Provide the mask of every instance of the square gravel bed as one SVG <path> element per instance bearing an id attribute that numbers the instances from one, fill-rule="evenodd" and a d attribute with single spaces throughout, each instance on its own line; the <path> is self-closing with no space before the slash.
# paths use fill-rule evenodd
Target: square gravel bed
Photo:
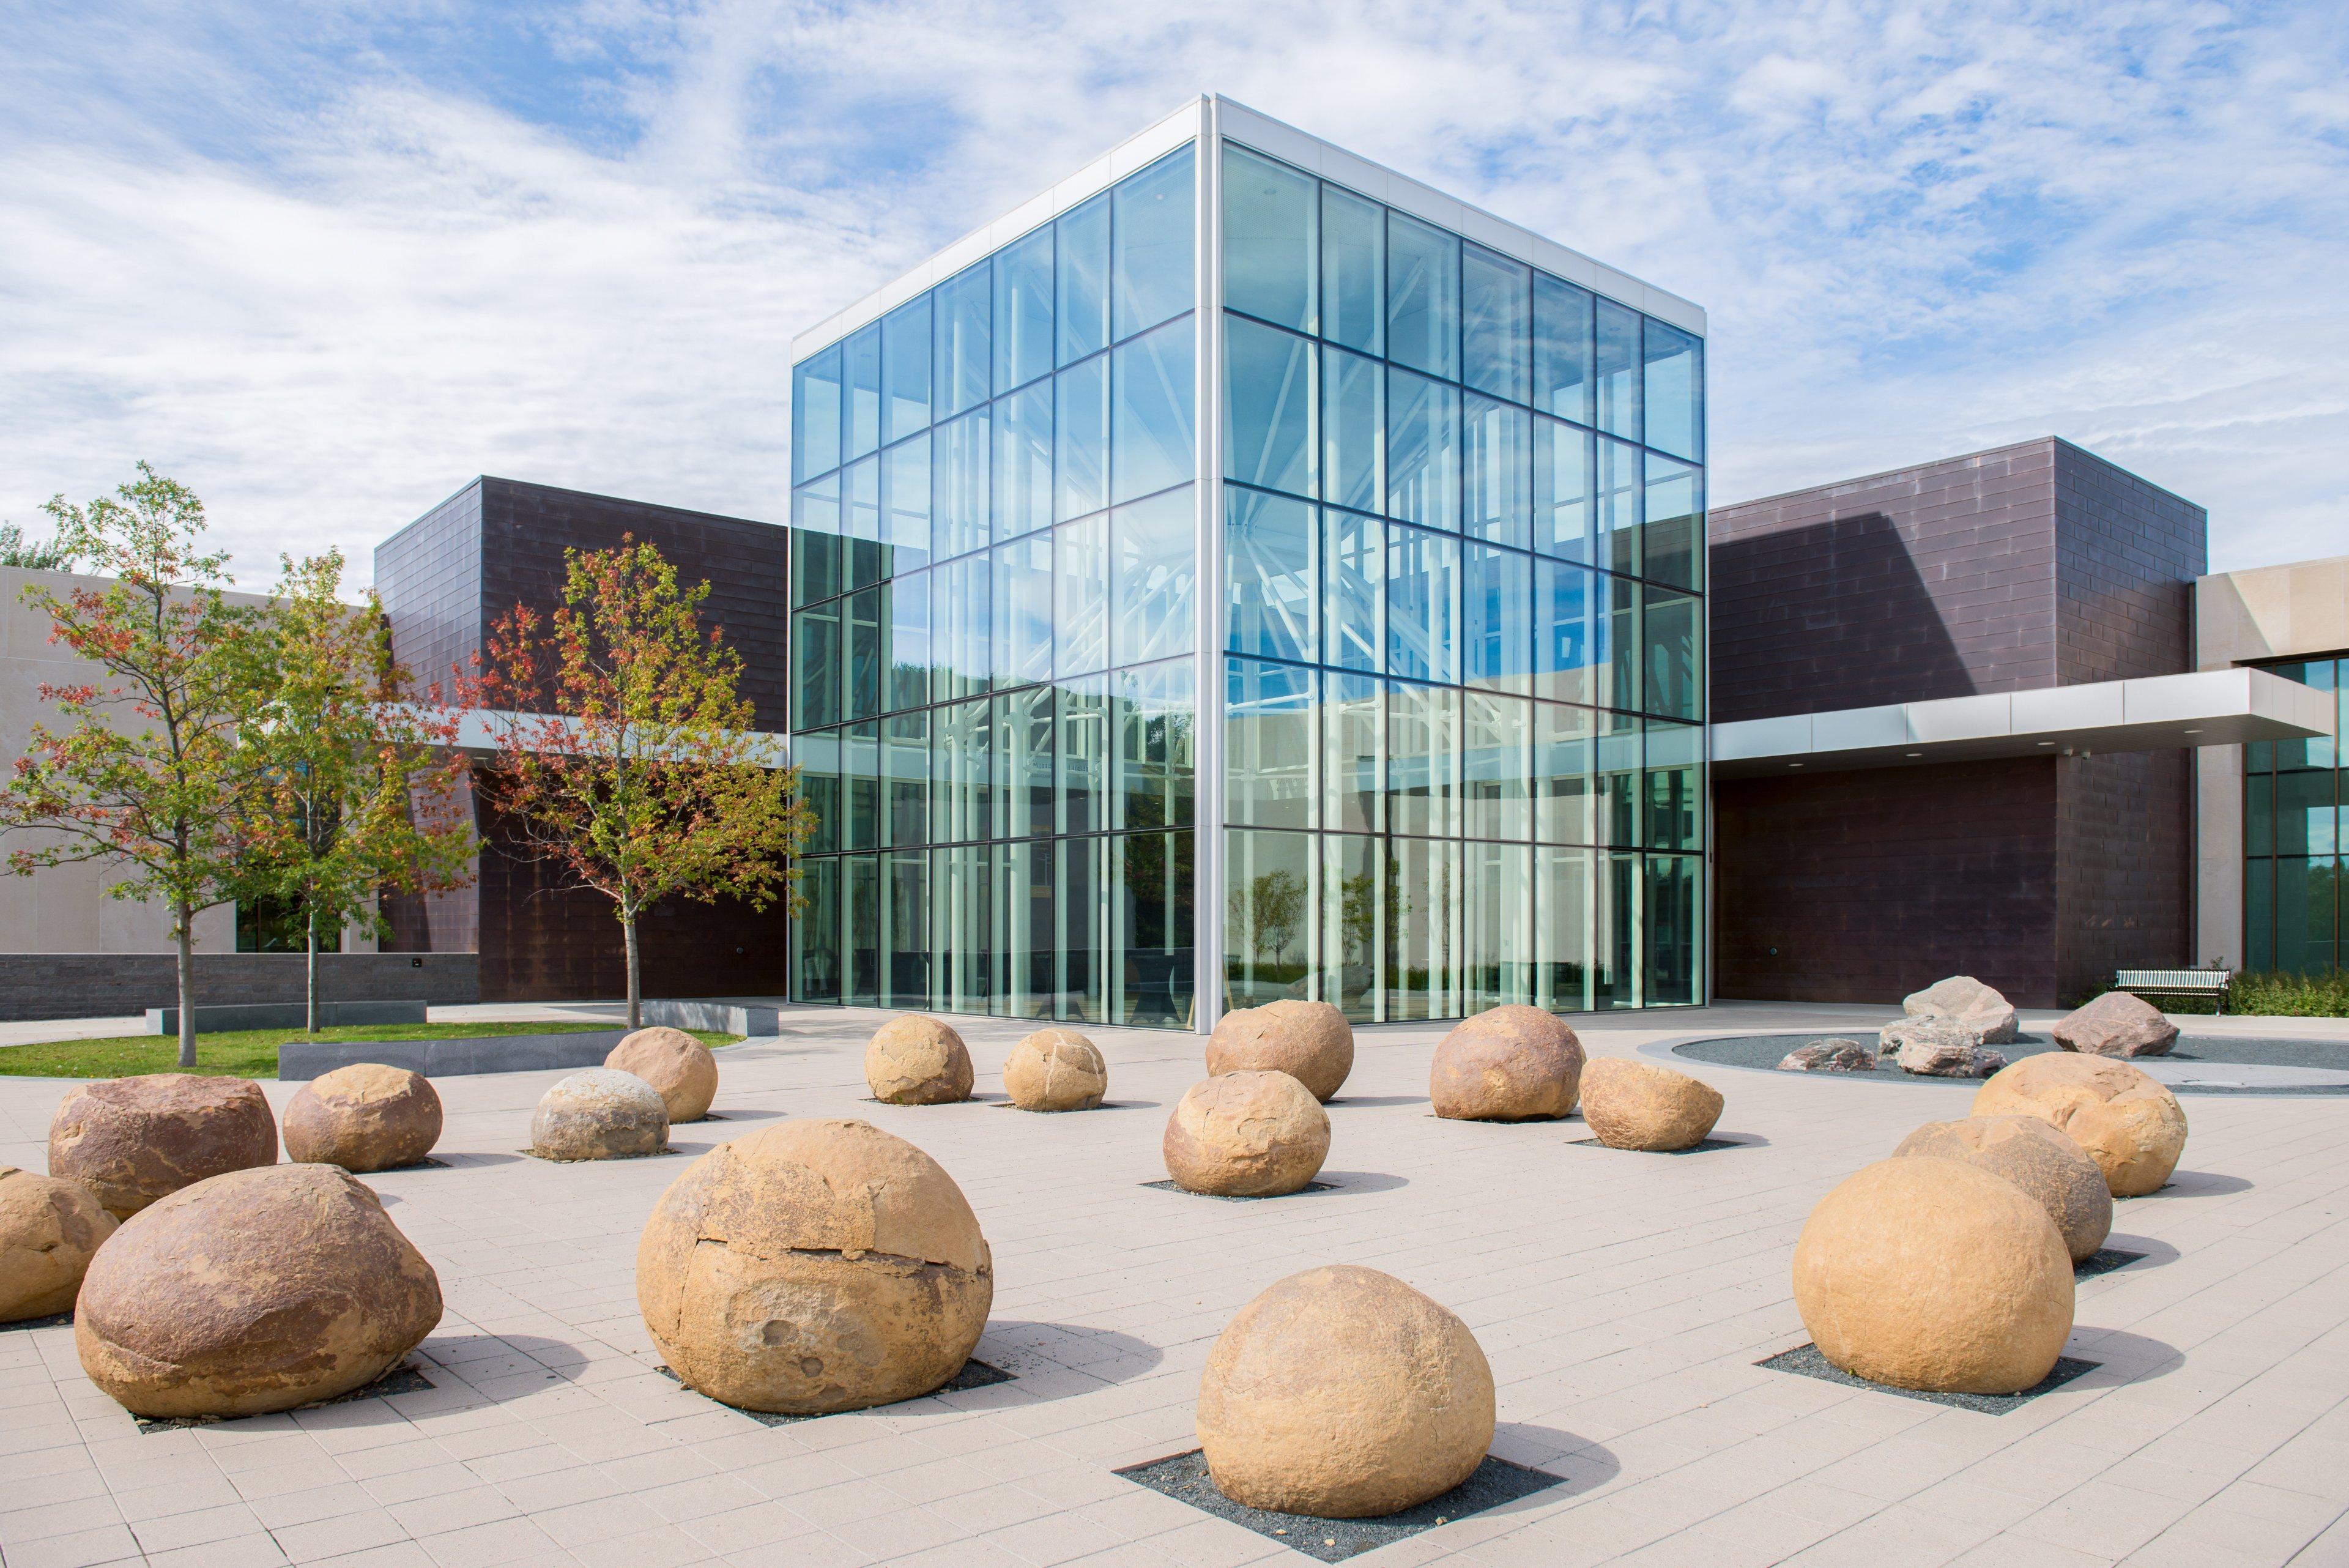
<path id="1" fill-rule="evenodd" d="M 961 1368 L 940 1387 L 916 1398 L 928 1397 L 937 1394 L 973 1390 L 1015 1380 L 1014 1375 L 973 1358 L 966 1361 Z M 734 1407 L 723 1407 L 767 1427 L 779 1427 L 823 1417 L 822 1414 L 805 1415 L 744 1410 Z M 664 1365 L 657 1368 L 660 1375 L 682 1386 L 682 1381 L 673 1370 Z M 872 1408 L 888 1408 L 885 1406 Z"/>
<path id="2" fill-rule="evenodd" d="M 371 1384 L 336 1397 L 302 1406 L 296 1409 L 311 1409 L 432 1389 L 436 1386 L 414 1368 L 404 1364 L 390 1370 Z M 143 1433 L 175 1430 L 222 1424 L 256 1417 L 191 1417 L 154 1419 L 137 1417 L 138 1428 Z"/>
<path id="3" fill-rule="evenodd" d="M 1565 1478 L 1488 1456 L 1464 1482 L 1432 1501 L 1380 1519 L 1331 1520 L 1252 1508 L 1233 1501 L 1214 1486 L 1201 1450 L 1193 1450 L 1113 1472 L 1323 1562 L 1339 1562 L 1561 1484 Z"/>
<path id="4" fill-rule="evenodd" d="M 67 1313 L 0 1323 L 0 1332 L 24 1331 L 59 1326 L 70 1326 L 74 1321 L 74 1314 Z"/>
<path id="5" fill-rule="evenodd" d="M 1197 1193 L 1184 1188 L 1170 1179 L 1142 1183 L 1143 1187 L 1178 1193 L 1189 1197 L 1205 1198 L 1221 1201 L 1255 1202 L 1338 1189 L 1335 1184 L 1312 1180 L 1294 1193 L 1262 1195 L 1224 1195 Z"/>
<path id="6" fill-rule="evenodd" d="M 1681 1156 L 1758 1146 L 1746 1143 L 1742 1140 L 1708 1137 L 1687 1148 L 1672 1150 L 1610 1150 L 1610 1152 L 1629 1152 Z M 1567 1147 L 1588 1147 L 1599 1148 L 1609 1148 L 1599 1138 L 1590 1137 L 1565 1140 Z"/>
<path id="7" fill-rule="evenodd" d="M 664 1158 L 683 1155 L 689 1152 L 671 1146 L 644 1155 L 624 1155 L 580 1160 L 564 1160 L 556 1159 L 527 1147 L 515 1150 L 517 1154 L 545 1163 L 569 1165 L 574 1164 L 585 1165 L 607 1163 L 624 1160 Z"/>
<path id="8" fill-rule="evenodd" d="M 2144 1258 L 2147 1254 L 2120 1249 L 2104 1248 L 2075 1265 L 2075 1279 L 2089 1278 L 2116 1271 Z"/>
<path id="9" fill-rule="evenodd" d="M 1755 1363 L 1761 1367 L 1804 1376 L 1850 1387 L 1868 1389 L 1920 1400 L 1994 1415 L 2003 1414 L 2062 1386 L 2101 1365 L 2068 1357 L 2059 1357 L 2053 1370 L 2040 1383 L 2017 1394 L 2002 1396 L 1934 1392 L 1902 1388 L 1867 1380 L 1837 1367 L 1811 1343 Z"/>

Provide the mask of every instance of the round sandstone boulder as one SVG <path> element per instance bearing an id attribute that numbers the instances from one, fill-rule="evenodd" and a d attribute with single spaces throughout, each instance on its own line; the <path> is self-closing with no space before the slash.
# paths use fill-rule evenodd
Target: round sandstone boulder
<path id="1" fill-rule="evenodd" d="M 1066 1028 L 1047 1028 L 1030 1034 L 1012 1048 L 1003 1069 L 1003 1084 L 1013 1104 L 1025 1110 L 1042 1112 L 1079 1111 L 1097 1107 L 1106 1093 L 1106 1066 L 1101 1053 L 1083 1034 Z"/>
<path id="2" fill-rule="evenodd" d="M 2187 1119 L 2176 1096 L 2158 1080 L 2125 1062 L 2058 1052 L 2029 1056 L 1992 1076 L 1978 1092 L 1971 1108 L 1974 1116 L 2026 1115 L 2041 1118 L 2066 1133 L 2102 1169 L 2111 1195 L 2120 1199 L 2156 1192 L 2168 1181 L 2181 1155 L 2188 1133 Z"/>
<path id="3" fill-rule="evenodd" d="M 865 1075 L 875 1100 L 896 1105 L 927 1105 L 954 1103 L 968 1100 L 975 1078 L 969 1054 L 959 1034 L 943 1021 L 926 1015 L 905 1013 L 883 1025 L 871 1041 L 865 1056 Z"/>
<path id="4" fill-rule="evenodd" d="M 2038 1117 L 2024 1116 L 1982 1116 L 1960 1120 L 1927 1123 L 1909 1135 L 1895 1150 L 1896 1157 L 1925 1156 L 1959 1159 L 2005 1179 L 2043 1206 L 2063 1238 L 2070 1256 L 2075 1263 L 2095 1255 L 2111 1231 L 2113 1202 L 2100 1168 L 2067 1135 Z"/>
<path id="5" fill-rule="evenodd" d="M 92 1257 L 119 1224 L 86 1185 L 0 1165 L 0 1324 L 70 1312 Z"/>
<path id="6" fill-rule="evenodd" d="M 634 1075 L 609 1068 L 590 1068 L 571 1075 L 554 1084 L 540 1100 L 532 1119 L 532 1153 L 547 1159 L 564 1162 L 633 1158 L 659 1154 L 667 1147 L 668 1123 L 663 1097 L 652 1085 Z"/>
<path id="7" fill-rule="evenodd" d="M 1328 1002 L 1282 999 L 1255 1009 L 1241 1009 L 1226 1013 L 1215 1030 L 1206 1047 L 1206 1065 L 1211 1077 L 1235 1072 L 1278 1071 L 1297 1078 L 1320 1103 L 1336 1096 L 1350 1074 L 1355 1053 L 1351 1029 L 1340 1010 Z"/>
<path id="8" fill-rule="evenodd" d="M 1868 1166 L 1839 1184 L 1815 1208 L 1798 1240 L 1793 1264 L 1794 1296 L 1804 1324 L 1820 1352 L 1835 1366 L 1856 1376 L 1891 1386 L 1934 1392 L 2010 1395 L 2033 1386 L 2051 1372 L 2071 1330 L 2075 1302 L 2072 1261 L 2047 1211 L 2013 1184 L 1968 1162 L 1943 1158 L 1892 1158 Z"/>
<path id="9" fill-rule="evenodd" d="M 1328 1156 L 1331 1131 L 1327 1113 L 1304 1085 L 1285 1072 L 1234 1071 L 1199 1082 L 1185 1093 L 1170 1117 L 1163 1140 L 1163 1156 L 1170 1177 L 1187 1191 L 1226 1197 L 1268 1197 L 1299 1191 L 1315 1177 Z"/>
<path id="10" fill-rule="evenodd" d="M 219 1174 L 276 1163 L 277 1126 L 260 1088 L 249 1079 L 165 1073 L 81 1084 L 67 1093 L 53 1118 L 48 1136 L 48 1174 L 82 1182 L 117 1219 L 125 1219 L 172 1192 Z"/>
<path id="11" fill-rule="evenodd" d="M 1657 1065 L 1618 1057 L 1599 1057 L 1588 1064 L 1581 1079 L 1582 1116 L 1602 1144 L 1619 1149 L 1666 1152 L 1692 1147 L 1709 1135 L 1725 1106 L 1722 1093 L 1692 1076 Z"/>
<path id="12" fill-rule="evenodd" d="M 1495 1386 L 1487 1360 L 1466 1325 L 1449 1310 L 1391 1275 L 1360 1266 L 1318 1268 L 1281 1280 L 1246 1305 L 1219 1336 L 1202 1377 L 1195 1428 L 1214 1483 L 1225 1495 L 1246 1506 L 1326 1518 L 1364 1518 L 1389 1514 L 1440 1496 L 1466 1480 L 1482 1463 L 1495 1432 Z"/>
<path id="13" fill-rule="evenodd" d="M 335 1070 L 302 1085 L 286 1106 L 283 1129 L 287 1157 L 296 1162 L 335 1165 L 354 1172 L 379 1171 L 417 1164 L 428 1157 L 443 1129 L 441 1101 L 427 1078 L 414 1072 L 381 1064 L 357 1064 Z"/>
<path id="14" fill-rule="evenodd" d="M 605 1067 L 632 1074 L 650 1084 L 662 1096 L 670 1125 L 699 1120 L 708 1114 L 718 1088 L 719 1072 L 713 1053 L 690 1034 L 674 1028 L 654 1027 L 636 1031 L 625 1036 L 606 1057 Z"/>
<path id="15" fill-rule="evenodd" d="M 78 1301 L 74 1335 L 81 1364 L 93 1382 L 133 1414 L 147 1417 L 241 1417 L 290 1409 L 362 1388 L 391 1368 L 440 1323 L 443 1305 L 435 1271 L 390 1220 L 374 1192 L 336 1167 L 295 1164 L 218 1176 L 164 1199 L 126 1222 L 92 1262 Z"/>
<path id="16" fill-rule="evenodd" d="M 1574 1109 L 1586 1055 L 1577 1035 L 1564 1021 L 1539 1008 L 1511 1003 L 1484 1011 L 1454 1026 L 1436 1047 L 1431 1069 L 1430 1094 L 1435 1115 L 1445 1118 L 1511 1121 L 1565 1116 Z"/>
<path id="17" fill-rule="evenodd" d="M 636 1262 L 637 1296 L 646 1325 L 670 1368 L 688 1386 L 737 1408 L 803 1415 L 862 1408 L 917 1397 L 941 1386 L 960 1369 L 981 1336 L 992 1299 L 991 1257 L 974 1214 L 955 1180 L 920 1148 L 860 1120 L 789 1121 L 726 1143 L 689 1166 L 661 1197 L 642 1235 Z"/>

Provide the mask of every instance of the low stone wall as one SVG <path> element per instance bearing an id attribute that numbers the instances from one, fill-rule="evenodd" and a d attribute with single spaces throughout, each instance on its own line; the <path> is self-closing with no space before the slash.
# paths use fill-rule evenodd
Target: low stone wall
<path id="1" fill-rule="evenodd" d="M 400 1067 L 432 1077 L 600 1066 L 626 1032 L 614 1031 L 382 1042 L 295 1042 L 279 1047 L 279 1077 L 282 1081 L 306 1081 L 344 1066 L 365 1063 Z"/>
<path id="2" fill-rule="evenodd" d="M 646 999 L 639 1005 L 645 1025 L 730 1033 L 755 1039 L 771 1037 L 780 1033 L 781 1011 L 777 1006 L 710 1001 Z"/>
<path id="3" fill-rule="evenodd" d="M 166 953 L 0 953 L 0 1022 L 143 1014 L 148 1009 L 177 1005 L 175 958 Z M 438 1005 L 479 1002 L 479 957 L 472 953 L 352 953 L 319 955 L 322 1001 L 419 1001 Z M 197 1006 L 301 1002 L 305 993 L 305 956 L 298 953 L 213 953 L 195 956 Z"/>

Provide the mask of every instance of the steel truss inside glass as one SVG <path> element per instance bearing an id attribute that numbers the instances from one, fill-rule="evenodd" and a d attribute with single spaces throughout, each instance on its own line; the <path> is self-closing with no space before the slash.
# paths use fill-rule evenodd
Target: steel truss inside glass
<path id="1" fill-rule="evenodd" d="M 1449 1018 L 1514 1000 L 1565 1011 L 1701 1001 L 1704 845 L 1702 343 L 1693 335 L 1228 141 L 1212 171 L 1185 145 L 794 367 L 793 750 L 822 827 L 807 856 L 792 983 L 799 1000 L 1187 1028 L 1209 1007 L 1325 996 L 1360 1020 Z M 1221 888 L 1216 920 L 1197 919 L 1200 888 Z M 1222 246 L 1200 278 L 1202 218 Z M 1220 790 L 1199 775 L 1202 754 L 1224 757 Z M 1202 941 L 1222 982 L 1197 983 Z"/>

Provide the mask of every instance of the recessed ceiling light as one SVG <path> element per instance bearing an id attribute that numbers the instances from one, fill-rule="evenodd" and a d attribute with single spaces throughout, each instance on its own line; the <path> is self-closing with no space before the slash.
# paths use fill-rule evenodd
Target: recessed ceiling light
<path id="1" fill-rule="evenodd" d="M 2190 728 L 2183 731 L 2182 733 L 2192 735 L 2199 733 L 2203 732 L 2198 728 Z"/>
<path id="2" fill-rule="evenodd" d="M 1920 758 L 1924 754 L 1920 752 L 1910 752 L 1904 753 L 1907 758 Z"/>
<path id="3" fill-rule="evenodd" d="M 1789 768 L 1799 768 L 1806 765 L 1799 762 L 1788 763 Z"/>
<path id="4" fill-rule="evenodd" d="M 2041 747 L 2053 747 L 2056 742 L 2050 741 L 2043 741 L 2035 743 Z"/>

